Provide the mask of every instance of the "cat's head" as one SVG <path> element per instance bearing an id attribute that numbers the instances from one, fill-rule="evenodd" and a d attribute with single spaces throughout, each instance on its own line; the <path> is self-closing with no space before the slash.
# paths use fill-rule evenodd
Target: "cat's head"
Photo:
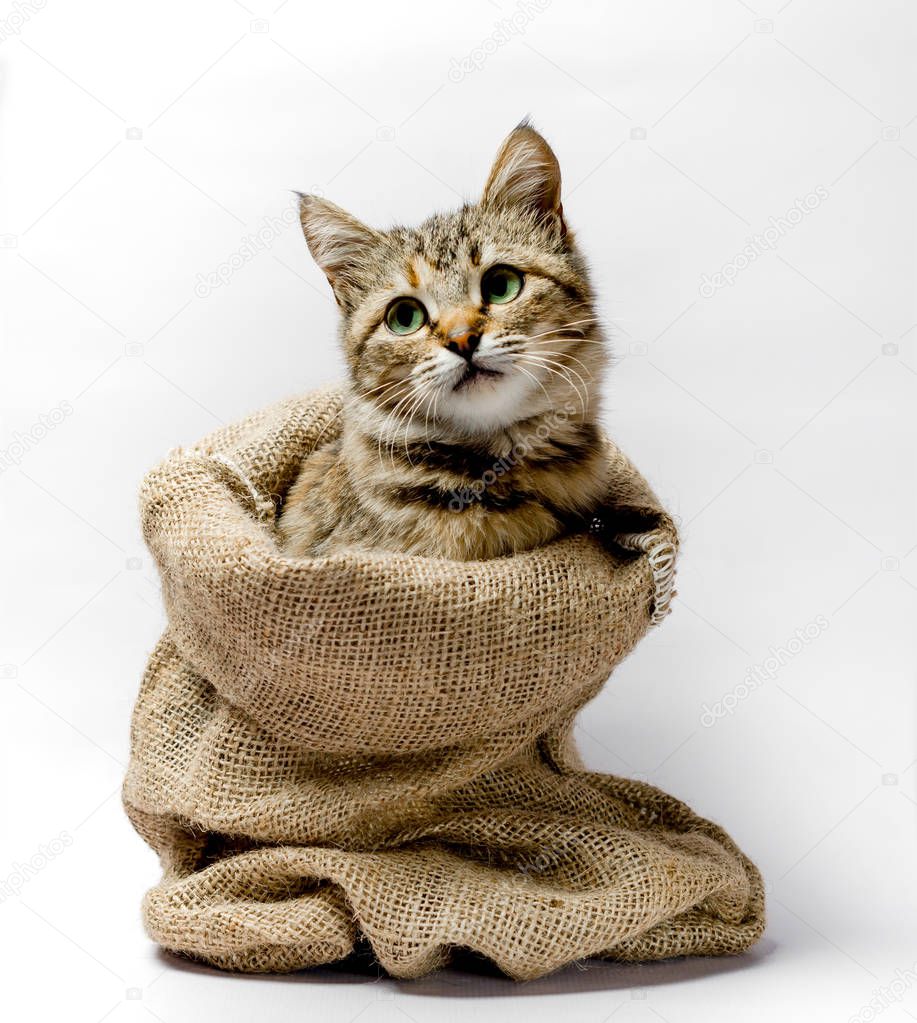
<path id="1" fill-rule="evenodd" d="M 596 321 L 586 271 L 563 217 L 558 160 L 544 138 L 525 122 L 508 135 L 496 158 L 480 202 L 447 214 L 435 215 L 415 229 L 373 230 L 325 199 L 307 195 L 301 197 L 301 218 L 309 250 L 329 280 L 342 314 L 342 339 L 355 394 L 397 418 L 437 423 L 468 435 L 491 432 L 553 408 L 591 409 L 604 359 L 604 345 Z"/>

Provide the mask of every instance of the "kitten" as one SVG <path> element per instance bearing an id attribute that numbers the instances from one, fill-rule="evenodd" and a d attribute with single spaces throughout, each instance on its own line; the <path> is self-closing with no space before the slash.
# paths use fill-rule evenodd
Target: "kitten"
<path id="1" fill-rule="evenodd" d="M 430 218 L 416 229 L 373 230 L 323 198 L 301 196 L 301 219 L 309 250 L 328 278 L 341 311 L 341 337 L 351 376 L 339 438 L 308 457 L 288 495 L 278 524 L 287 555 L 325 555 L 345 548 L 376 549 L 460 560 L 482 559 L 529 550 L 587 522 L 604 491 L 602 440 L 597 424 L 599 382 L 607 352 L 596 318 L 586 268 L 563 217 L 559 163 L 546 141 L 525 121 L 510 134 L 497 155 L 480 203 Z"/>

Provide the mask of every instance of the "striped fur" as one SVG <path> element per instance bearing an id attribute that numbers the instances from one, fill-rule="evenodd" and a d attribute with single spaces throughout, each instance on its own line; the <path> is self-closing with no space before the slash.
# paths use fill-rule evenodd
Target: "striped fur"
<path id="1" fill-rule="evenodd" d="M 557 160 L 539 133 L 524 123 L 503 143 L 480 203 L 432 217 L 416 229 L 372 230 L 323 199 L 302 197 L 303 227 L 311 252 L 327 275 L 341 310 L 341 338 L 351 375 L 351 391 L 343 409 L 341 437 L 307 459 L 286 500 L 279 524 L 289 554 L 328 554 L 347 546 L 468 560 L 514 553 L 546 542 L 587 519 L 604 492 L 601 438 L 597 428 L 599 381 L 606 362 L 606 344 L 596 320 L 587 271 L 563 218 Z M 504 305 L 486 301 L 481 288 L 485 273 L 496 265 L 508 265 L 523 273 L 523 286 L 517 297 Z M 386 309 L 399 296 L 415 299 L 428 311 L 425 325 L 409 336 L 395 335 L 385 324 Z M 472 356 L 458 354 L 450 339 L 471 334 L 480 339 Z"/>

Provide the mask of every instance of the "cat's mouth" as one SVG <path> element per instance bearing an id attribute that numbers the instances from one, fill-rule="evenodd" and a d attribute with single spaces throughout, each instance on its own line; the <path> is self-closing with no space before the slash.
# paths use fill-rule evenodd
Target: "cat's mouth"
<path id="1" fill-rule="evenodd" d="M 494 379 L 504 376 L 502 372 L 481 365 L 476 363 L 469 363 L 466 366 L 462 375 L 453 387 L 453 391 L 458 391 L 482 382 L 489 379 Z"/>

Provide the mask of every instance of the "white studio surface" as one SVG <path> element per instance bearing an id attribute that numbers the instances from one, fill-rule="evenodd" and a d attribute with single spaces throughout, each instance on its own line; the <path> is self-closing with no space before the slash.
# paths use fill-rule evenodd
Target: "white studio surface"
<path id="1" fill-rule="evenodd" d="M 0 264 L 3 324 L 0 478 L 3 535 L 0 705 L 4 828 L 0 837 L 0 922 L 6 1018 L 102 1023 L 308 1018 L 379 1023 L 447 1020 L 728 1021 L 917 1019 L 915 629 L 917 598 L 917 487 L 913 455 L 917 401 L 917 68 L 917 13 L 910 5 L 819 0 L 408 3 L 313 5 L 300 0 L 201 0 L 197 3 L 23 0 L 0 8 Z M 769 930 L 747 957 L 626 967 L 596 962 L 523 987 L 480 971 L 455 968 L 413 984 L 377 979 L 371 972 L 328 970 L 278 978 L 231 977 L 161 956 L 141 932 L 138 902 L 159 868 L 119 808 L 130 712 L 146 656 L 163 626 L 156 574 L 139 536 L 135 496 L 142 475 L 168 451 L 278 398 L 340 377 L 334 305 L 290 211 L 290 189 L 319 190 L 374 225 L 413 221 L 478 194 L 500 140 L 526 112 L 556 148 L 565 177 L 564 211 L 590 259 L 619 360 L 607 382 L 607 425 L 682 522 L 683 546 L 674 613 L 636 651 L 581 718 L 580 744 L 590 768 L 645 777 L 725 826 L 768 878 Z"/>

